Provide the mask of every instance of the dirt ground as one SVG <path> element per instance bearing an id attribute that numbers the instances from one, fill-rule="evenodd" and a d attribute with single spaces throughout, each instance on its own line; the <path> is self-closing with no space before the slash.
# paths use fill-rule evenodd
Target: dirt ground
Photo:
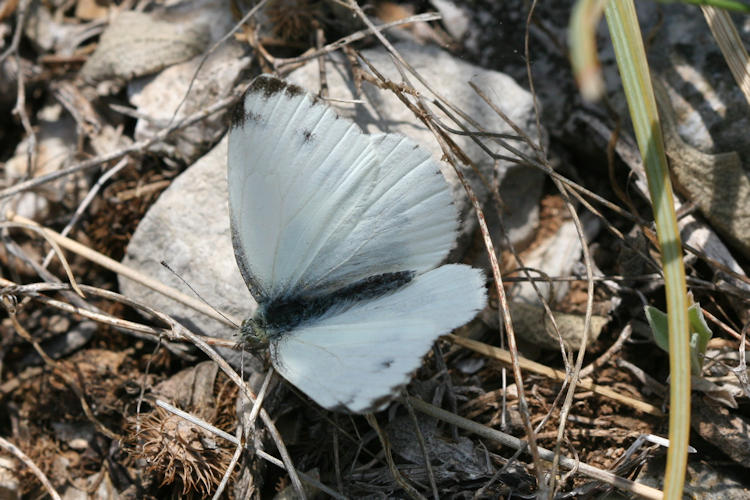
<path id="1" fill-rule="evenodd" d="M 0 498 L 207 498 L 215 495 L 223 478 L 221 498 L 296 498 L 301 490 L 282 462 L 294 464 L 307 497 L 418 498 L 528 498 L 546 490 L 538 484 L 540 463 L 547 472 L 551 464 L 499 435 L 528 441 L 529 424 L 537 445 L 586 466 L 572 473 L 565 459 L 556 464 L 555 498 L 593 498 L 615 489 L 597 470 L 661 489 L 665 448 L 644 436 L 668 437 L 669 355 L 656 346 L 642 310 L 645 305 L 666 309 L 649 204 L 633 194 L 632 171 L 620 156 L 607 160 L 606 145 L 593 139 L 575 150 L 552 130 L 548 150 L 557 172 L 620 207 L 623 214 L 599 205 L 604 221 L 588 245 L 596 277 L 592 284 L 596 337 L 586 347 L 581 380 L 569 405 L 563 403 L 578 349 L 567 343 L 565 362 L 558 347 L 518 334 L 525 404 L 520 403 L 505 331 L 498 333 L 502 311 L 496 285 L 488 285 L 489 306 L 478 318 L 437 342 L 410 383 L 387 410 L 367 417 L 325 411 L 277 374 L 269 379 L 261 412 L 252 417 L 246 391 L 260 392 L 265 375 L 251 364 L 218 366 L 197 343 L 234 348 L 236 343 L 185 335 L 167 318 L 145 314 L 135 299 L 119 296 L 118 270 L 92 253 L 120 262 L 140 221 L 166 188 L 199 156 L 178 140 L 136 150 L 138 113 L 130 104 L 126 81 L 102 94 L 102 84 L 81 81 L 113 12 L 132 10 L 141 3 L 158 12 L 162 2 L 132 2 L 0 0 L 0 30 L 4 42 L 0 64 L 0 168 L 4 173 L 0 193 L 4 211 L 0 249 L 0 294 L 4 307 L 0 332 Z M 741 498 L 747 491 L 749 388 L 743 346 L 750 321 L 749 260 L 738 245 L 728 245 L 739 270 L 728 269 L 704 251 L 686 251 L 687 285 L 712 331 L 701 378 L 694 379 L 691 446 L 687 487 L 696 498 Z M 279 62 L 366 29 L 343 4 L 277 0 L 264 15 L 265 29 L 248 21 L 234 36 L 254 59 L 236 86 Z M 529 279 L 522 270 L 573 219 L 564 198 L 548 177 L 540 188 L 539 218 L 530 237 L 511 251 L 495 232 L 504 292 Z M 565 296 L 551 304 L 561 328 L 582 329 L 590 292 L 583 263 L 562 276 L 541 276 L 570 283 Z M 446 20 L 420 24 L 403 35 L 439 45 L 461 59 L 475 55 L 452 36 Z M 429 2 L 377 2 L 366 14 L 382 24 L 433 10 Z M 230 123 L 226 115 L 189 145 L 204 153 L 217 142 Z M 510 308 L 517 329 L 550 330 L 543 308 L 522 320 L 523 310 Z M 483 234 L 476 230 L 463 261 L 479 266 L 488 261 Z M 203 428 L 155 402 L 164 400 L 225 433 Z M 346 55 L 379 44 L 372 36 L 346 40 Z M 91 253 L 39 233 L 39 225 L 58 233 L 69 225 L 67 236 Z M 223 112 L 239 98 L 229 91 L 210 102 Z M 250 9 L 241 2 L 225 2 L 236 23 Z M 64 248 L 65 265 L 56 257 L 44 264 L 52 240 Z M 29 32 L 29 26 L 50 23 L 47 37 Z M 41 110 L 59 104 L 61 115 L 49 119 Z M 379 81 L 364 67 L 363 86 Z M 689 202 L 684 209 L 712 227 Z M 572 202 L 576 213 L 592 215 L 579 201 Z M 68 277 L 87 287 L 77 296 Z M 258 366 L 269 368 L 267 356 L 260 352 Z M 115 174 L 95 184 L 123 159 Z M 10 168 L 20 162 L 27 166 L 20 174 Z M 561 412 L 567 416 L 563 432 L 559 432 Z M 484 209 L 503 211 L 495 201 Z M 648 221 L 642 227 L 626 214 Z M 628 485 L 620 495 L 636 496 Z M 467 2 L 476 12 L 483 2 Z"/>

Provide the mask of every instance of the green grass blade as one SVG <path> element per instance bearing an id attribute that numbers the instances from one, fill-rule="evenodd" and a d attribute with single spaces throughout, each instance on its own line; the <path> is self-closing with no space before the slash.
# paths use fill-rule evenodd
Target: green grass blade
<path id="1" fill-rule="evenodd" d="M 605 13 L 638 144 L 646 170 L 664 271 L 669 332 L 670 373 L 671 377 L 670 392 L 669 431 L 670 446 L 668 450 L 664 489 L 664 499 L 681 500 L 687 461 L 688 442 L 690 426 L 690 382 L 691 368 L 689 338 L 688 302 L 681 244 L 673 202 L 673 195 L 668 173 L 663 141 L 650 75 L 634 5 L 632 0 L 612 0 L 607 3 Z"/>

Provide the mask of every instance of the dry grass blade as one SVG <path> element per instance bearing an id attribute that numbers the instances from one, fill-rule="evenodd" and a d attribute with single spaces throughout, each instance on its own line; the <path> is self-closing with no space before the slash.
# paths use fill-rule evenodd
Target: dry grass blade
<path id="1" fill-rule="evenodd" d="M 241 441 L 237 438 L 199 418 L 184 411 L 164 401 L 157 399 L 156 401 L 156 405 L 190 422 L 199 427 L 236 445 L 240 445 Z"/>
<path id="2" fill-rule="evenodd" d="M 193 297 L 188 296 L 112 259 L 89 248 L 71 239 L 65 237 L 49 229 L 42 228 L 32 221 L 15 214 L 8 214 L 8 220 L 23 224 L 40 232 L 49 240 L 105 268 L 139 283 L 221 322 L 230 326 L 236 326 L 240 322 L 235 320 L 229 321 L 209 306 Z"/>
<path id="3" fill-rule="evenodd" d="M 12 222 L 6 222 L 0 223 L 0 227 L 13 227 L 24 228 L 40 234 L 50 245 L 53 251 L 58 257 L 72 288 L 80 297 L 85 298 L 85 296 L 77 284 L 69 265 L 62 252 L 58 243 L 50 232 L 28 219 L 19 218 L 14 221 L 12 212 L 5 215 Z"/>
<path id="4" fill-rule="evenodd" d="M 581 380 L 576 384 L 581 388 L 591 391 L 598 395 L 609 398 L 648 414 L 661 417 L 665 415 L 657 406 L 620 394 L 611 389 L 595 384 L 589 380 Z M 508 364 L 513 362 L 509 351 L 492 346 L 476 341 L 454 335 L 448 335 L 449 339 L 456 344 L 470 349 Z M 551 368 L 536 362 L 519 357 L 518 361 L 521 368 L 550 378 L 561 382 L 568 381 L 569 377 L 565 372 Z"/>
<path id="5" fill-rule="evenodd" d="M 235 438 L 236 438 L 236 448 L 229 465 L 219 485 L 213 495 L 212 500 L 219 500 L 231 476 L 233 471 L 240 459 L 244 447 L 241 441 L 242 430 L 241 426 L 238 426 Z"/>
<path id="6" fill-rule="evenodd" d="M 55 500 L 61 500 L 60 496 L 45 475 L 25 453 L 13 444 L 2 437 L 0 437 L 0 447 L 17 458 L 25 464 L 40 481 L 50 496 Z"/>
<path id="7" fill-rule="evenodd" d="M 722 9 L 711 6 L 701 6 L 702 11 L 736 82 L 750 105 L 750 59 L 741 38 L 728 12 Z"/>
<path id="8" fill-rule="evenodd" d="M 579 375 L 585 355 L 591 328 L 591 320 L 593 311 L 594 289 L 592 261 L 587 241 L 586 241 L 582 224 L 573 205 L 566 186 L 558 180 L 554 180 L 555 185 L 563 198 L 573 221 L 580 240 L 586 272 L 587 282 L 587 294 L 584 324 L 578 353 L 575 364 L 569 378 L 570 385 L 560 412 L 560 419 L 555 450 L 555 458 L 550 476 L 553 492 L 557 473 L 558 457 L 561 451 L 564 430 L 572 403 Z"/>

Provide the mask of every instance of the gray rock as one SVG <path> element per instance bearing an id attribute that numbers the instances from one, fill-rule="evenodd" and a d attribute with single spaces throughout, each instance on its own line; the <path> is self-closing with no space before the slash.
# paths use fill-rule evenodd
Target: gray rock
<path id="1" fill-rule="evenodd" d="M 179 279 L 161 265 L 162 260 L 184 279 L 213 307 L 232 317 L 243 318 L 249 315 L 255 304 L 238 271 L 232 249 L 229 227 L 226 175 L 227 142 L 226 138 L 176 179 L 151 208 L 140 223 L 127 248 L 124 264 L 183 292 L 192 294 Z M 169 299 L 158 293 L 126 278 L 120 277 L 121 292 L 174 317 L 195 332 L 223 338 L 235 338 L 235 330 Z M 226 350 L 222 354 L 231 359 L 238 360 L 238 353 Z"/>
<path id="2" fill-rule="evenodd" d="M 431 5 L 442 15 L 442 23 L 446 30 L 455 40 L 460 41 L 466 36 L 470 27 L 470 23 L 466 10 L 461 6 L 450 0 L 431 0 Z"/>
<path id="3" fill-rule="evenodd" d="M 107 79 L 121 80 L 126 81 L 134 77 L 154 73 L 173 64 L 187 60 L 207 49 L 209 39 L 206 25 L 196 25 L 185 28 L 166 20 L 162 20 L 150 14 L 134 11 L 126 11 L 118 15 L 102 35 L 98 46 L 81 70 L 81 77 L 86 81 L 94 83 Z"/>
<path id="4" fill-rule="evenodd" d="M 34 168 L 29 168 L 28 155 L 29 137 L 24 138 L 17 146 L 14 155 L 4 164 L 4 183 L 9 186 L 32 177 L 39 177 L 54 173 L 70 166 L 76 154 L 76 126 L 74 121 L 64 110 L 61 105 L 54 103 L 41 108 L 36 116 L 36 142 Z M 16 213 L 30 219 L 40 221 L 54 213 L 54 208 L 62 205 L 68 207 L 76 206 L 89 188 L 90 184 L 88 175 L 84 173 L 78 174 L 47 183 L 35 189 L 22 192 L 12 198 L 10 206 Z"/>
<path id="5" fill-rule="evenodd" d="M 243 49 L 239 43 L 233 41 L 223 45 L 204 60 L 203 55 L 165 69 L 156 75 L 133 80 L 128 86 L 129 100 L 144 118 L 138 119 L 135 130 L 135 139 L 140 141 L 154 136 L 173 120 L 177 121 L 198 112 L 231 93 L 241 73 L 249 63 L 250 58 L 243 57 Z M 225 129 L 227 111 L 211 116 L 195 124 L 175 132 L 164 142 L 151 147 L 151 152 L 163 152 L 176 159 L 191 163 L 212 144 L 219 140 Z"/>
<path id="6" fill-rule="evenodd" d="M 705 153 L 720 153 L 735 151 L 739 154 L 747 170 L 747 161 L 750 149 L 746 136 L 746 131 L 750 125 L 750 117 L 747 112 L 748 102 L 732 76 L 727 63 L 709 29 L 703 14 L 698 8 L 675 4 L 664 6 L 664 19 L 669 22 L 661 23 L 649 51 L 649 60 L 653 72 L 660 75 L 668 87 L 677 122 L 678 130 L 684 141 Z M 735 23 L 739 34 L 746 47 L 750 41 L 750 26 Z M 652 24 L 658 16 L 653 16 L 651 20 Z"/>
<path id="7" fill-rule="evenodd" d="M 749 494 L 746 482 L 746 474 L 718 464 L 709 463 L 713 458 L 703 456 L 699 453 L 698 457 L 690 457 L 688 463 L 683 498 L 690 498 L 696 500 L 742 500 L 747 499 Z M 658 488 L 663 488 L 663 481 L 665 462 L 664 457 L 658 457 L 648 461 L 638 474 L 637 481 L 646 485 Z"/>
<path id="8" fill-rule="evenodd" d="M 215 308 L 237 318 L 247 317 L 254 308 L 254 302 L 243 282 L 235 262 L 230 239 L 226 179 L 226 139 L 176 179 L 151 208 L 139 225 L 129 244 L 124 263 L 168 285 L 190 293 L 178 279 L 159 264 L 163 259 L 187 281 Z M 473 76 L 478 85 L 494 95 L 504 95 L 505 111 L 522 126 L 530 124 L 530 97 L 506 76 L 472 67 L 434 49 L 410 47 L 399 47 L 404 55 L 419 63 L 416 67 L 442 92 L 461 108 L 492 130 L 507 131 L 498 118 L 479 103 L 479 99 L 466 91 L 468 87 L 455 75 Z M 363 128 L 371 132 L 382 130 L 405 133 L 436 154 L 440 154 L 432 136 L 401 106 L 393 106 L 393 98 L 384 92 L 367 91 L 373 103 L 363 106 L 338 106 L 340 113 L 354 117 Z M 122 292 L 177 318 L 200 333 L 227 338 L 236 338 L 236 331 L 170 300 L 125 278 L 120 278 Z M 345 79 L 339 66 L 332 63 L 328 70 L 331 96 L 348 99 L 353 95 L 344 84 Z M 292 75 L 291 79 L 310 88 L 315 65 Z M 493 175 L 494 165 L 474 149 L 467 147 L 487 176 Z M 369 51 L 364 55 L 381 67 L 391 64 L 383 51 Z M 536 199 L 522 201 L 526 211 L 536 209 Z M 517 168 L 502 164 L 498 176 Z M 531 175 L 528 181 L 540 183 L 541 177 L 529 170 Z M 238 352 L 227 352 L 229 356 L 237 361 Z"/>

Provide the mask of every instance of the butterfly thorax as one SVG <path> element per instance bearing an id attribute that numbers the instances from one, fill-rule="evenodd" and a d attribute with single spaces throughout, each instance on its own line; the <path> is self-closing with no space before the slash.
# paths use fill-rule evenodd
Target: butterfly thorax
<path id="1" fill-rule="evenodd" d="M 258 308 L 253 316 L 243 321 L 240 331 L 242 338 L 250 349 L 266 346 L 269 342 L 277 339 L 285 333 L 294 329 L 301 325 L 320 319 L 333 312 L 338 312 L 359 301 L 372 299 L 394 291 L 409 283 L 416 273 L 412 271 L 399 271 L 367 277 L 355 283 L 331 292 L 280 297 L 259 301 Z"/>
<path id="2" fill-rule="evenodd" d="M 313 318 L 321 316 L 330 306 L 325 296 L 305 298 L 296 296 L 287 298 L 281 298 L 259 302 L 258 307 L 254 315 L 243 322 L 240 331 L 243 339 L 251 344 L 267 345 L 269 341 L 274 340 L 284 333 L 294 328 L 300 324 Z"/>

